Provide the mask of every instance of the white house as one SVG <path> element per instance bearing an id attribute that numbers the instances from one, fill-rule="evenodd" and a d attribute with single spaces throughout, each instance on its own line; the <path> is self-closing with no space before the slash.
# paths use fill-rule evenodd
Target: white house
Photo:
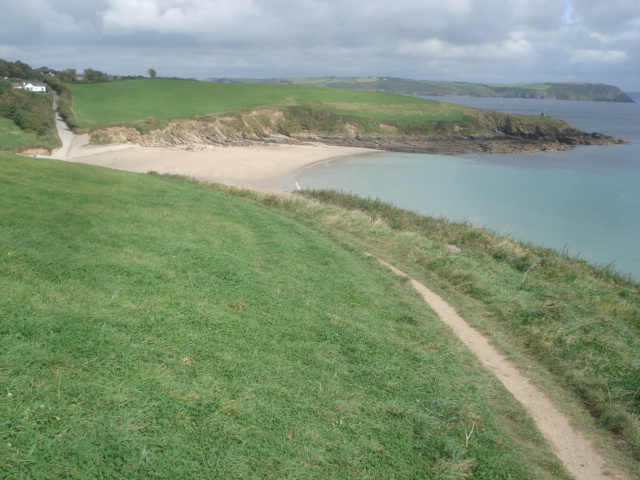
<path id="1" fill-rule="evenodd" d="M 23 82 L 21 83 L 16 83 L 12 84 L 14 89 L 22 89 L 33 92 L 47 92 L 46 86 L 42 83 L 37 82 L 27 83 Z"/>

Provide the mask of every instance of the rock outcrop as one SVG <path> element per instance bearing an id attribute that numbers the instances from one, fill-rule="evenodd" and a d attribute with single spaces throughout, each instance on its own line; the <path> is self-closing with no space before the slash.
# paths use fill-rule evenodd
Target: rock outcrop
<path id="1" fill-rule="evenodd" d="M 221 117 L 209 120 L 194 120 L 174 121 L 161 128 L 152 129 L 147 126 L 102 128 L 91 133 L 91 143 L 97 144 L 118 143 L 127 143 L 145 146 L 210 145 L 246 145 L 258 142 L 289 143 L 318 142 L 333 145 L 362 147 L 401 152 L 451 154 L 478 153 L 530 153 L 544 151 L 568 150 L 577 145 L 609 145 L 627 142 L 623 139 L 598 134 L 588 134 L 577 130 L 566 124 L 561 128 L 555 125 L 541 125 L 504 114 L 487 114 L 482 120 L 484 128 L 490 133 L 479 134 L 431 135 L 397 135 L 389 125 L 381 125 L 379 134 L 361 133 L 357 125 L 344 123 L 339 133 L 330 133 L 306 131 L 302 128 L 292 129 L 283 111 L 272 109 L 256 111 L 235 116 Z M 460 133 L 464 129 L 453 129 Z"/>
<path id="2" fill-rule="evenodd" d="M 399 137 L 377 137 L 357 136 L 353 137 L 335 136 L 305 136 L 305 140 L 320 142 L 330 145 L 372 148 L 381 150 L 412 153 L 447 154 L 487 153 L 497 154 L 518 153 L 533 153 L 547 151 L 558 151 L 569 150 L 578 145 L 608 145 L 626 143 L 625 140 L 607 136 L 597 134 L 580 134 L 555 138 L 546 137 L 532 138 L 503 135 L 505 134 L 457 136 L 421 136 Z"/>

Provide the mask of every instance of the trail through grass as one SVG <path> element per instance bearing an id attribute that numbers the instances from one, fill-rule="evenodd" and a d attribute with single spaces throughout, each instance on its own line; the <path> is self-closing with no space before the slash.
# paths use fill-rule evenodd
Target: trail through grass
<path id="1" fill-rule="evenodd" d="M 347 232 L 406 268 L 421 281 L 437 285 L 460 304 L 468 299 L 479 302 L 481 312 L 469 310 L 468 318 L 497 341 L 502 334 L 503 349 L 515 344 L 546 368 L 559 384 L 569 387 L 601 424 L 624 440 L 619 446 L 636 462 L 640 459 L 640 398 L 637 394 L 640 388 L 640 285 L 635 281 L 551 250 L 522 244 L 471 226 L 423 216 L 374 200 L 337 192 L 305 191 L 303 195 L 359 212 L 391 228 L 393 232 L 373 234 L 369 227 L 358 228 L 348 223 L 332 222 L 332 227 Z M 461 249 L 460 254 L 452 254 L 448 245 L 454 245 Z"/>
<path id="2" fill-rule="evenodd" d="M 165 178 L 0 154 L 0 389 L 0 467 L 5 478 L 461 478 L 568 478 L 521 408 L 457 342 L 402 279 L 340 242 L 329 239 L 298 217 L 219 192 Z"/>

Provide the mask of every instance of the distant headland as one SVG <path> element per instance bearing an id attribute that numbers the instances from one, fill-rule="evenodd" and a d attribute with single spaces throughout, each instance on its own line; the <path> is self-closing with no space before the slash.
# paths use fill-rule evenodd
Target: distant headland
<path id="1" fill-rule="evenodd" d="M 116 76 L 90 68 L 80 74 L 74 69 L 57 71 L 44 67 L 35 70 L 25 63 L 0 60 L 0 149 L 29 154 L 47 154 L 60 147 L 61 141 L 56 130 L 55 109 L 70 131 L 89 135 L 93 144 L 124 143 L 140 145 L 244 145 L 251 142 L 297 144 L 311 142 L 343 147 L 354 147 L 401 152 L 454 154 L 471 153 L 525 153 L 566 150 L 578 145 L 606 145 L 626 143 L 625 139 L 580 131 L 569 124 L 544 113 L 535 116 L 500 113 L 420 97 L 453 95 L 615 101 L 634 101 L 617 87 L 587 83 L 549 84 L 480 85 L 468 83 L 432 82 L 384 77 L 331 77 L 259 80 L 225 78 L 202 81 L 158 77 L 154 69 L 148 71 L 149 78 Z"/>
<path id="2" fill-rule="evenodd" d="M 209 79 L 213 81 L 235 83 L 258 83 L 326 87 L 333 88 L 365 90 L 416 96 L 461 96 L 572 100 L 589 101 L 634 102 L 632 98 L 618 87 L 604 84 L 576 82 L 562 83 L 558 82 L 538 83 L 490 84 L 481 84 L 462 82 L 428 81 L 379 76 L 365 77 L 332 77 L 288 78 L 258 79 L 228 78 Z"/>

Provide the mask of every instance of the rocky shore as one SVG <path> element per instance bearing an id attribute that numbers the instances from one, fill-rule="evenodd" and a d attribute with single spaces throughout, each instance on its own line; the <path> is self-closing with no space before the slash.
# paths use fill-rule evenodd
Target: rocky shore
<path id="1" fill-rule="evenodd" d="M 363 136 L 314 136 L 305 138 L 328 145 L 361 147 L 389 151 L 410 153 L 445 154 L 485 153 L 498 154 L 524 154 L 548 151 L 558 151 L 569 150 L 579 145 L 612 145 L 628 143 L 625 139 L 595 133 L 591 134 L 576 132 L 570 135 L 555 136 L 532 136 L 522 137 L 499 134 L 490 135 L 448 136 L 371 137 Z"/>
<path id="2" fill-rule="evenodd" d="M 91 144 L 130 144 L 144 146 L 185 146 L 212 145 L 243 146 L 265 143 L 290 144 L 320 143 L 333 146 L 342 146 L 411 153 L 448 154 L 483 153 L 529 153 L 568 150 L 579 145 L 611 145 L 627 143 L 625 139 L 594 133 L 590 134 L 571 128 L 544 127 L 500 122 L 503 116 L 493 120 L 493 133 L 477 135 L 430 135 L 426 136 L 404 135 L 365 135 L 346 127 L 344 133 L 328 134 L 313 132 L 282 134 L 282 113 L 273 111 L 267 119 L 263 114 L 259 122 L 250 117 L 229 119 L 221 118 L 211 121 L 192 120 L 172 122 L 162 128 L 154 129 L 144 133 L 134 127 L 114 127 L 97 130 L 91 133 Z"/>

